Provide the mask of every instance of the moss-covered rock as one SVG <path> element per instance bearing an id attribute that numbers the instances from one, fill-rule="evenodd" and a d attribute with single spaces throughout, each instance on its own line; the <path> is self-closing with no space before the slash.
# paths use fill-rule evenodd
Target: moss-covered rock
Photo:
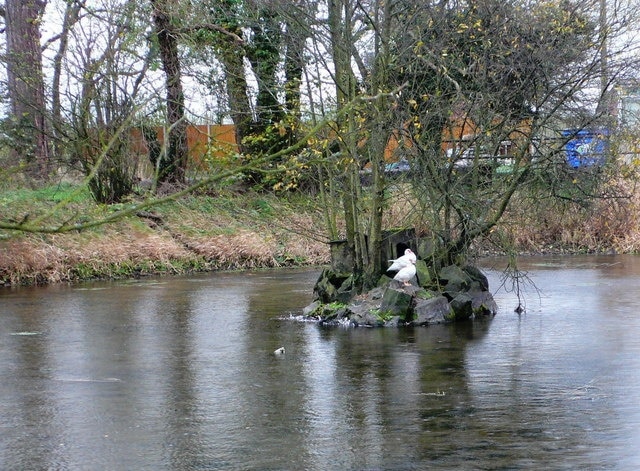
<path id="1" fill-rule="evenodd" d="M 488 291 L 489 287 L 488 279 L 477 267 L 471 266 L 460 267 L 455 265 L 451 265 L 442 269 L 438 275 L 438 281 L 445 295 L 451 300 L 459 293 L 466 292 L 484 292 Z"/>
<path id="2" fill-rule="evenodd" d="M 473 302 L 472 298 L 469 294 L 465 292 L 461 292 L 456 295 L 449 303 L 451 307 L 453 316 L 453 321 L 459 321 L 466 320 L 470 319 L 473 315 Z"/>
<path id="3" fill-rule="evenodd" d="M 417 326 L 421 326 L 433 324 L 446 323 L 453 317 L 453 312 L 449 303 L 445 296 L 438 296 L 427 299 L 416 298 L 413 317 L 411 324 Z"/>
<path id="4" fill-rule="evenodd" d="M 497 306 L 488 288 L 487 278 L 481 272 L 473 267 L 446 267 L 436 278 L 432 277 L 425 262 L 417 261 L 422 267 L 422 275 L 417 275 L 421 286 L 403 284 L 386 276 L 381 277 L 379 286 L 368 292 L 353 297 L 353 284 L 350 277 L 334 273 L 330 270 L 324 270 L 316 287 L 317 301 L 304 310 L 306 316 L 319 320 L 323 324 L 333 325 L 374 326 L 421 326 L 433 324 L 468 320 L 476 316 L 491 316 L 496 314 Z M 430 287 L 440 286 L 442 290 L 433 291 L 423 288 L 423 283 Z M 323 299 L 330 299 L 327 307 L 323 303 Z"/>
<path id="5" fill-rule="evenodd" d="M 352 313 L 347 305 L 337 302 L 335 302 L 324 304 L 318 301 L 315 301 L 303 310 L 303 315 L 308 318 L 317 320 L 321 322 L 330 324 L 339 323 L 342 319 L 350 317 Z"/>
<path id="6" fill-rule="evenodd" d="M 423 260 L 418 260 L 415 265 L 416 265 L 416 276 L 419 286 L 424 287 L 429 287 L 433 283 L 433 279 L 430 271 L 425 261 Z"/>
<path id="7" fill-rule="evenodd" d="M 471 287 L 472 279 L 460 266 L 452 265 L 443 268 L 438 274 L 439 283 L 447 297 L 451 300 L 459 293 L 468 291 Z"/>
<path id="8" fill-rule="evenodd" d="M 474 317 L 485 316 L 493 316 L 497 312 L 498 308 L 496 303 L 493 297 L 489 291 L 474 291 L 467 293 L 472 298 L 472 309 Z"/>
<path id="9" fill-rule="evenodd" d="M 342 272 L 337 272 L 329 268 L 325 268 L 321 273 L 314 287 L 314 297 L 323 303 L 341 302 L 346 303 L 354 296 L 353 278 L 351 274 Z"/>
<path id="10" fill-rule="evenodd" d="M 385 290 L 380 309 L 381 311 L 390 313 L 398 316 L 402 319 L 411 320 L 412 316 L 412 305 L 413 295 L 404 290 L 393 288 L 390 286 Z"/>
<path id="11" fill-rule="evenodd" d="M 471 279 L 470 290 L 475 291 L 489 291 L 489 283 L 487 278 L 485 274 L 478 268 L 474 266 L 468 265 L 463 268 L 463 270 Z"/>

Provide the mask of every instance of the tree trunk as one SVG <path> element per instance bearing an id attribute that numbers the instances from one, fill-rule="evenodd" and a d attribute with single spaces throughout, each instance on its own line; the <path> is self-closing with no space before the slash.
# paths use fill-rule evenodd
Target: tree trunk
<path id="1" fill-rule="evenodd" d="M 225 37 L 224 39 L 225 43 L 220 49 L 220 59 L 223 65 L 225 71 L 227 92 L 229 103 L 230 114 L 235 127 L 236 140 L 240 153 L 245 154 L 247 149 L 243 141 L 245 137 L 249 136 L 251 132 L 253 120 L 253 116 L 248 96 L 248 88 L 244 70 L 243 54 L 238 52 L 239 46 Z M 241 36 L 241 31 L 239 27 L 237 31 L 233 31 Z"/>
<path id="2" fill-rule="evenodd" d="M 358 168 L 356 163 L 357 149 L 357 141 L 353 133 L 355 128 L 352 113 L 338 115 L 336 122 L 336 126 L 340 135 L 338 141 L 341 156 L 346 163 L 341 179 L 343 195 L 343 206 L 345 221 L 345 228 L 348 252 L 353 261 L 353 273 L 357 289 L 361 289 L 363 266 L 362 252 L 360 248 L 360 236 L 356 203 L 358 199 L 357 190 L 357 172 Z M 350 26 L 348 11 L 348 5 L 342 0 L 329 0 L 328 15 L 329 30 L 331 37 L 331 49 L 334 66 L 334 80 L 336 87 L 337 108 L 340 113 L 354 97 L 355 90 L 353 73 L 350 64 L 350 45 L 347 31 Z"/>
<path id="3" fill-rule="evenodd" d="M 278 15 L 272 8 L 261 7 L 254 13 L 259 20 L 252 28 L 253 42 L 252 53 L 247 56 L 251 64 L 257 80 L 258 93 L 256 99 L 257 131 L 261 132 L 270 125 L 279 121 L 282 117 L 282 108 L 277 98 L 277 71 L 280 60 L 280 46 L 282 39 Z"/>
<path id="4" fill-rule="evenodd" d="M 307 33 L 297 26 L 292 20 L 287 23 L 287 33 L 285 37 L 286 53 L 284 68 L 285 76 L 285 104 L 287 113 L 299 119 L 300 117 L 300 103 L 302 76 L 305 64 L 304 55 L 304 50 Z"/>
<path id="5" fill-rule="evenodd" d="M 187 123 L 185 117 L 185 101 L 181 78 L 181 70 L 178 49 L 178 40 L 171 21 L 171 9 L 176 0 L 151 0 L 153 11 L 153 18 L 160 56 L 165 76 L 168 135 L 164 158 L 161 159 L 159 166 L 159 181 L 184 184 L 188 158 L 187 135 Z"/>
<path id="6" fill-rule="evenodd" d="M 337 101 L 339 112 L 347 106 L 353 108 L 337 118 L 340 150 L 345 167 L 343 177 L 343 197 L 347 246 L 353 258 L 355 286 L 357 290 L 366 290 L 376 286 L 383 270 L 382 249 L 382 224 L 386 184 L 384 155 L 390 132 L 390 104 L 387 96 L 384 92 L 388 85 L 387 70 L 389 58 L 390 12 L 386 4 L 379 4 L 373 21 L 376 26 L 375 64 L 367 79 L 358 84 L 352 66 L 352 62 L 363 62 L 354 58 L 355 42 L 352 29 L 357 14 L 352 3 L 346 0 L 334 0 L 329 2 L 328 16 L 334 65 Z M 364 164 L 369 165 L 371 182 L 369 187 L 362 186 L 359 172 Z M 367 86 L 371 97 L 354 107 L 363 84 Z"/>
<path id="7" fill-rule="evenodd" d="M 391 131 L 390 123 L 391 119 L 390 113 L 391 105 L 388 98 L 383 92 L 388 86 L 388 65 L 390 58 L 389 46 L 391 34 L 391 2 L 385 2 L 375 7 L 374 20 L 379 32 L 375 37 L 375 61 L 370 76 L 370 94 L 378 96 L 369 103 L 369 137 L 366 143 L 367 154 L 372 170 L 372 184 L 369 207 L 368 240 L 368 263 L 365 269 L 364 286 L 367 290 L 374 287 L 378 283 L 380 275 L 383 270 L 382 249 L 382 222 L 384 206 L 384 194 L 386 189 L 385 166 L 385 152 Z"/>
<path id="8" fill-rule="evenodd" d="M 46 110 L 39 25 L 46 5 L 46 1 L 30 0 L 6 0 L 5 5 L 5 14 L 7 53 L 7 81 L 11 113 L 14 120 L 20 141 L 15 148 L 15 158 L 25 157 L 27 161 L 29 175 L 37 179 L 47 179 L 50 168 L 49 144 L 46 129 Z"/>
<path id="9" fill-rule="evenodd" d="M 79 15 L 82 7 L 81 3 L 74 1 L 68 1 L 65 11 L 58 49 L 53 61 L 52 92 L 52 103 L 51 107 L 52 121 L 53 143 L 52 149 L 55 155 L 61 155 L 60 149 L 63 131 L 62 130 L 63 125 L 61 101 L 61 90 L 62 62 L 67 50 L 69 39 L 69 35 L 71 28 L 79 19 Z"/>

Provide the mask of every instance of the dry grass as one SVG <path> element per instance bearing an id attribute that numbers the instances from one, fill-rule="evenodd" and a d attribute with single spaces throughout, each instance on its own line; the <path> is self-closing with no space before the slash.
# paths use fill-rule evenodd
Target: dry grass
<path id="1" fill-rule="evenodd" d="M 502 221 L 493 239 L 502 238 L 516 251 L 522 253 L 601 253 L 605 252 L 626 253 L 640 252 L 640 192 L 634 190 L 628 182 L 611 182 L 607 197 L 594 200 L 585 206 L 567 202 L 550 202 L 547 206 L 538 201 L 516 200 Z"/>
<path id="2" fill-rule="evenodd" d="M 233 214 L 220 208 L 199 211 L 192 200 L 190 205 L 181 204 L 158 210 L 157 216 L 163 220 L 160 225 L 149 219 L 133 219 L 85 233 L 44 236 L 21 236 L 0 242 L 0 284 L 8 285 L 57 283 L 93 278 L 112 278 L 138 276 L 155 273 L 183 273 L 187 271 L 242 269 L 323 264 L 329 261 L 328 246 L 300 232 L 292 232 L 285 226 L 313 228 L 318 225 L 311 215 L 290 213 L 283 207 L 266 216 L 242 208 L 246 201 L 239 200 L 237 205 L 231 205 Z"/>
<path id="3" fill-rule="evenodd" d="M 193 270 L 218 270 L 327 264 L 330 260 L 321 213 L 313 205 L 303 202 L 298 206 L 275 198 L 255 195 L 224 199 L 191 197 L 166 207 L 155 208 L 160 224 L 153 220 L 133 218 L 117 224 L 78 234 L 42 236 L 24 235 L 0 242 L 0 284 L 37 284 L 73 281 L 98 277 L 108 278 L 138 276 L 153 273 L 182 273 Z M 493 252 L 492 241 L 504 247 L 505 243 L 520 253 L 605 252 L 631 253 L 640 251 L 640 192 L 628 191 L 630 198 L 600 199 L 587 208 L 567 204 L 543 208 L 538 202 L 516 201 L 502 222 L 481 248 L 488 252 Z M 420 225 L 412 195 L 399 187 L 394 194 L 393 205 L 385 216 L 386 227 Z"/>
<path id="4" fill-rule="evenodd" d="M 213 237 L 199 237 L 184 241 L 192 251 L 212 261 L 216 268 L 223 269 L 253 268 L 264 267 L 274 267 L 279 265 L 274 256 L 276 252 L 276 243 L 271 235 L 241 230 L 231 235 L 220 235 Z"/>
<path id="5" fill-rule="evenodd" d="M 20 240 L 12 240 L 3 244 L 2 250 L 0 250 L 0 278 L 6 284 L 27 284 L 64 281 L 68 276 L 68 269 L 63 262 L 65 257 L 64 250 L 45 242 L 32 239 L 24 239 Z"/>
<path id="6" fill-rule="evenodd" d="M 142 233 L 134 231 L 121 233 L 114 230 L 108 230 L 102 233 L 91 233 L 71 235 L 58 235 L 43 237 L 24 237 L 3 242 L 0 248 L 0 281 L 6 284 L 38 284 L 74 281 L 86 277 L 111 277 L 124 276 L 135 270 L 137 266 L 151 263 L 169 268 L 173 262 L 194 258 L 191 253 L 171 238 L 156 233 Z"/>

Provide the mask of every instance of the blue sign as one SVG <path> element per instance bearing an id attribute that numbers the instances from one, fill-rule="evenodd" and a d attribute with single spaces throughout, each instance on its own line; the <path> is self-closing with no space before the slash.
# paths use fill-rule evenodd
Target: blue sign
<path id="1" fill-rule="evenodd" d="M 569 165 L 574 168 L 604 164 L 608 150 L 608 130 L 601 129 L 597 130 L 568 130 L 562 131 L 562 136 L 570 138 L 565 145 L 566 158 Z"/>

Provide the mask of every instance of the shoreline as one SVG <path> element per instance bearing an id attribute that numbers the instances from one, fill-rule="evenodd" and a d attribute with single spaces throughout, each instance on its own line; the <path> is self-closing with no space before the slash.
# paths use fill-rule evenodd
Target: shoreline
<path id="1" fill-rule="evenodd" d="M 286 243 L 274 243 L 274 234 L 257 233 L 244 230 L 230 236 L 204 237 L 195 238 L 184 234 L 179 236 L 153 233 L 123 232 L 121 228 L 107 228 L 101 235 L 87 234 L 60 236 L 27 236 L 0 242 L 0 287 L 41 286 L 60 283 L 74 284 L 90 281 L 104 281 L 142 278 L 152 276 L 166 276 L 237 271 L 316 267 L 328 266 L 330 262 L 329 245 L 324 243 L 290 235 Z M 517 252 L 517 258 L 537 257 L 601 255 L 621 255 L 613 249 L 599 251 L 577 251 L 566 248 Z M 504 258 L 507 254 L 489 250 L 477 250 L 473 261 Z M 248 250 L 247 246 L 255 248 L 260 250 Z"/>
<path id="2" fill-rule="evenodd" d="M 122 219 L 114 223 L 80 232 L 50 235 L 18 233 L 0 241 L 0 287 L 37 286 L 59 283 L 76 283 L 94 280 L 136 279 L 142 277 L 259 269 L 325 266 L 330 263 L 329 237 L 325 236 L 323 215 L 308 197 L 278 198 L 272 195 L 248 193 L 226 197 L 201 195 L 186 197 Z M 505 219 L 496 233 L 511 240 L 511 249 L 518 257 L 537 256 L 601 254 L 632 254 L 640 252 L 640 232 L 628 229 L 638 219 L 626 220 L 619 226 L 606 225 L 605 214 L 590 214 L 588 224 L 580 218 L 547 217 L 544 224 L 537 225 L 525 224 L 513 215 Z M 499 250 L 499 245 L 489 238 L 475 242 L 469 260 L 509 255 Z M 108 209 L 86 203 L 73 210 L 78 214 Z"/>
<path id="3" fill-rule="evenodd" d="M 166 234 L 123 232 L 109 228 L 103 235 L 39 236 L 21 237 L 0 243 L 0 286 L 6 287 L 23 286 L 40 286 L 58 283 L 76 283 L 95 280 L 133 279 L 148 276 L 178 275 L 192 273 L 314 266 L 326 265 L 329 261 L 329 246 L 323 247 L 319 242 L 280 237 L 277 242 L 272 234 L 243 231 L 226 236 L 208 237 L 197 237 L 181 234 L 179 240 Z"/>

